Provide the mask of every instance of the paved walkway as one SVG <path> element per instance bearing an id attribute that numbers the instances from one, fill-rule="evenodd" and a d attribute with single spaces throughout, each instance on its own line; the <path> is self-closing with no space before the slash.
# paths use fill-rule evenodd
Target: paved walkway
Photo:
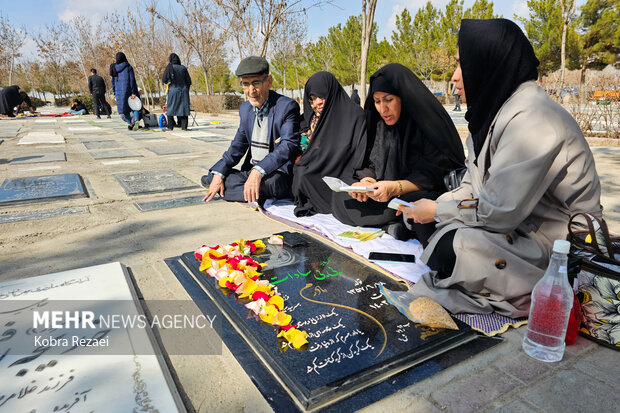
<path id="1" fill-rule="evenodd" d="M 60 119 L 55 123 L 36 123 L 34 119 L 16 120 L 0 119 L 0 177 L 10 178 L 78 172 L 85 180 L 90 197 L 0 206 L 0 253 L 0 281 L 118 261 L 130 267 L 146 299 L 188 299 L 187 294 L 162 260 L 189 251 L 203 244 L 229 243 L 240 237 L 248 239 L 264 237 L 287 228 L 241 206 L 222 202 L 140 212 L 134 203 L 181 197 L 194 197 L 203 194 L 203 189 L 184 189 L 167 193 L 128 195 L 113 174 L 170 170 L 195 183 L 220 156 L 234 133 L 238 117 L 227 114 L 219 117 L 199 115 L 199 122 L 222 121 L 218 130 L 213 125 L 198 131 L 216 132 L 223 139 L 209 139 L 208 135 L 129 132 L 115 116 L 113 127 L 94 135 L 87 130 L 72 129 L 82 122 L 72 124 Z M 564 360 L 553 365 L 538 362 L 524 355 L 520 346 L 525 327 L 502 334 L 506 342 L 365 408 L 364 412 L 404 411 L 411 412 L 468 412 L 472 411 L 531 412 L 616 411 L 620 386 L 620 354 L 580 338 L 575 345 L 568 347 Z M 219 356 L 171 356 L 173 366 L 192 406 L 200 412 L 269 412 L 270 408 L 227 348 Z M 620 160 L 620 148 L 598 147 L 593 149 L 603 185 L 603 202 L 610 227 L 620 232 L 620 189 L 617 182 Z M 30 133 L 51 131 L 64 137 L 65 143 L 17 144 L 20 139 Z M 114 142 L 133 156 L 101 159 L 98 154 L 107 143 L 86 147 L 89 141 Z M 14 162 L 33 154 L 64 152 L 67 159 L 32 163 Z M 81 213 L 48 217 L 49 210 L 72 208 Z M 94 117 L 85 115 L 86 125 L 91 126 Z M 15 221 L 24 217 L 37 219 Z"/>

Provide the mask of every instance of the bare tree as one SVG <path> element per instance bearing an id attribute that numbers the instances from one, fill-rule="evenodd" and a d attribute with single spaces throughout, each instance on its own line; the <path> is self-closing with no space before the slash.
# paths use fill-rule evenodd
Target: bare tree
<path id="1" fill-rule="evenodd" d="M 216 57 L 222 57 L 225 40 L 225 32 L 221 30 L 222 26 L 218 20 L 218 9 L 211 0 L 176 0 L 180 8 L 181 17 L 168 17 L 159 12 L 154 4 L 146 9 L 149 13 L 166 24 L 174 34 L 192 49 L 200 62 L 205 78 L 207 93 L 212 94 L 210 78 L 210 67 Z"/>
<path id="2" fill-rule="evenodd" d="M 290 66 L 294 61 L 300 48 L 300 46 L 304 39 L 306 31 L 306 25 L 304 20 L 298 15 L 292 15 L 287 17 L 288 22 L 280 26 L 277 30 L 274 36 L 274 47 L 272 61 L 272 65 L 280 69 L 281 80 L 283 89 L 286 94 L 287 86 L 287 72 Z M 296 74 L 297 84 L 297 89 L 299 89 L 298 74 Z"/>
<path id="3" fill-rule="evenodd" d="M 67 35 L 69 28 L 66 23 L 61 22 L 56 24 L 47 25 L 45 31 L 38 34 L 35 40 L 39 54 L 44 66 L 44 73 L 45 83 L 49 84 L 53 92 L 59 96 L 65 96 L 68 91 L 68 75 L 66 63 L 67 49 L 68 40 Z"/>
<path id="4" fill-rule="evenodd" d="M 90 20 L 87 16 L 76 16 L 68 23 L 72 34 L 68 38 L 71 49 L 71 55 L 77 58 L 77 63 L 86 82 L 88 77 L 90 68 L 98 66 L 98 55 L 97 50 L 99 46 L 100 42 L 97 38 L 97 32 Z M 84 92 L 86 83 L 83 83 L 81 88 Z"/>
<path id="5" fill-rule="evenodd" d="M 284 26 L 290 21 L 292 16 L 306 15 L 308 10 L 321 5 L 332 4 L 334 0 L 213 0 L 221 9 L 226 11 L 227 18 L 231 21 L 235 31 L 234 36 L 239 50 L 240 58 L 248 54 L 263 56 L 268 56 L 270 42 L 276 34 L 279 27 Z"/>
<path id="6" fill-rule="evenodd" d="M 564 77 L 566 65 L 566 41 L 567 37 L 568 27 L 575 13 L 576 1 L 574 0 L 560 0 L 561 9 L 562 15 L 563 26 L 562 30 L 561 49 L 561 63 L 560 67 L 561 73 L 559 91 L 559 96 L 563 96 L 561 94 L 564 84 Z"/>
<path id="7" fill-rule="evenodd" d="M 362 0 L 362 30 L 361 53 L 360 85 L 360 99 L 363 105 L 366 99 L 366 82 L 368 58 L 371 37 L 373 29 L 374 17 L 377 1 L 378 0 Z"/>
<path id="8" fill-rule="evenodd" d="M 19 29 L 13 27 L 7 18 L 0 16 L 0 56 L 2 61 L 6 62 L 8 74 L 8 83 L 10 86 L 13 82 L 13 75 L 15 67 L 15 59 L 21 56 L 20 51 L 24 44 L 27 36 L 25 28 Z"/>

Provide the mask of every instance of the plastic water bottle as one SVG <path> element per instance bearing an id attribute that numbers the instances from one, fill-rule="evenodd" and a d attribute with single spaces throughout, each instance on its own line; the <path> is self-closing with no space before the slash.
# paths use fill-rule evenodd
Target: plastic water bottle
<path id="1" fill-rule="evenodd" d="M 556 240 L 553 247 L 553 251 L 548 268 L 543 277 L 535 286 L 533 290 L 527 331 L 522 344 L 523 349 L 530 357 L 546 362 L 553 362 L 562 360 L 565 347 L 565 337 L 570 313 L 572 308 L 574 295 L 569 283 L 567 273 L 567 257 L 570 247 L 570 242 L 562 240 Z"/>

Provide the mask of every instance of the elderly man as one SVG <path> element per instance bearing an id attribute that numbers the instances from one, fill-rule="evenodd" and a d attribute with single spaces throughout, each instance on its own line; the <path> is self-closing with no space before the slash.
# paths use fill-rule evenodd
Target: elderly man
<path id="1" fill-rule="evenodd" d="M 299 106 L 294 100 L 270 90 L 273 80 L 269 72 L 269 64 L 264 57 L 251 56 L 241 61 L 236 71 L 248 100 L 242 104 L 239 110 L 240 124 L 236 134 L 229 148 L 211 169 L 209 174 L 202 177 L 202 184 L 209 189 L 203 200 L 209 202 L 216 194 L 228 201 L 263 202 L 270 198 L 292 198 L 291 188 L 293 163 L 299 152 L 300 143 L 299 122 Z M 240 170 L 232 169 L 246 155 Z"/>

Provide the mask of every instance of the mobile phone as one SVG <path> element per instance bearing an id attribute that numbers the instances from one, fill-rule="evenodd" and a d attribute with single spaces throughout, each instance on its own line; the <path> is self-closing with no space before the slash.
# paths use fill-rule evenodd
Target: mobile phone
<path id="1" fill-rule="evenodd" d="M 369 261 L 383 261 L 396 262 L 411 263 L 415 263 L 415 255 L 411 254 L 394 253 L 380 252 L 370 252 L 369 257 Z"/>

